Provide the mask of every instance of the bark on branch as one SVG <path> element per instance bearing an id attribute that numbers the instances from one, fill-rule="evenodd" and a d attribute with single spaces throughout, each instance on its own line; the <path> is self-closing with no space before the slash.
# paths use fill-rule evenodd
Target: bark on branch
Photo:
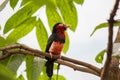
<path id="1" fill-rule="evenodd" d="M 51 56 L 47 53 L 43 52 L 39 50 L 33 49 L 27 46 L 20 44 L 16 44 L 12 45 L 5 47 L 1 49 L 0 50 L 1 51 L 2 51 L 4 55 L 3 54 L 0 58 L 0 60 L 2 60 L 12 55 L 13 54 L 18 54 L 31 55 L 39 57 L 44 59 L 46 55 L 48 57 L 49 57 Z M 87 63 L 80 61 L 70 58 L 63 56 L 61 56 L 61 59 L 57 59 L 56 63 L 57 63 L 73 68 L 75 70 L 76 70 L 89 73 L 93 74 L 97 76 L 100 76 L 101 70 L 99 68 Z M 53 58 L 58 58 L 58 57 L 53 55 Z"/>
<path id="2" fill-rule="evenodd" d="M 112 59 L 111 54 L 112 56 L 113 42 L 113 27 L 115 22 L 114 18 L 118 9 L 119 3 L 120 0 L 116 0 L 115 4 L 112 11 L 110 15 L 110 17 L 108 21 L 109 26 L 108 30 L 109 34 L 108 37 L 108 41 L 107 54 L 106 62 L 105 62 L 101 75 L 101 80 L 106 80 L 108 77 L 108 73 L 110 69 L 111 57 Z"/>

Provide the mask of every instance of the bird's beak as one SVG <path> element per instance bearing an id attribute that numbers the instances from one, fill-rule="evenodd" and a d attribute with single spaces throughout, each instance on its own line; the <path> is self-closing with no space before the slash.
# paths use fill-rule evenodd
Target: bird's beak
<path id="1" fill-rule="evenodd" d="M 65 29 L 66 28 L 69 28 L 70 26 L 70 24 L 64 24 Z"/>

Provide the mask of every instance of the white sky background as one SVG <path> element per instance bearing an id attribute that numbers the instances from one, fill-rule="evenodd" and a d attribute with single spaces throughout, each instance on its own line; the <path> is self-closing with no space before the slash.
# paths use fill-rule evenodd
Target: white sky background
<path id="1" fill-rule="evenodd" d="M 109 16 L 110 13 L 113 7 L 115 0 L 85 0 L 84 4 L 82 6 L 78 5 L 76 5 L 78 13 L 78 20 L 79 20 L 77 28 L 75 32 L 73 32 L 68 29 L 68 31 L 70 38 L 70 46 L 69 50 L 65 56 L 66 56 L 92 64 L 99 67 L 103 65 L 96 63 L 94 59 L 98 52 L 99 52 L 105 48 L 107 47 L 107 29 L 103 29 L 99 30 L 91 37 L 90 36 L 91 33 L 95 27 L 97 25 L 108 20 Z M 77 71 L 75 71 L 72 69 L 68 67 L 61 66 L 60 72 L 59 73 L 63 75 L 68 79 L 66 80 L 99 80 L 100 78 L 96 76 L 89 74 Z M 20 42 L 25 44 L 33 48 L 38 49 L 39 49 L 39 47 L 33 30 L 31 33 L 19 41 Z M 14 11 L 7 5 L 5 9 L 1 12 L 0 13 L 0 25 L 1 25 L 3 29 L 3 27 L 6 21 L 13 13 L 19 9 L 17 8 L 16 7 Z M 46 26 L 48 26 L 45 14 L 44 12 L 45 10 L 43 6 L 42 10 L 39 10 L 38 13 L 34 14 L 36 15 L 42 19 Z M 117 17 L 115 18 L 119 19 L 120 15 L 120 13 L 118 14 L 117 12 Z M 4 0 L 0 0 L 0 5 L 1 3 Z M 20 73 L 23 73 L 23 71 L 20 71 Z M 1 35 L 3 33 L 1 32 L 0 32 Z M 117 30 L 117 28 L 114 29 Z M 48 31 L 50 30 L 48 29 L 47 29 Z M 43 9 L 44 11 L 42 11 Z M 115 33 L 116 35 L 116 32 Z"/>

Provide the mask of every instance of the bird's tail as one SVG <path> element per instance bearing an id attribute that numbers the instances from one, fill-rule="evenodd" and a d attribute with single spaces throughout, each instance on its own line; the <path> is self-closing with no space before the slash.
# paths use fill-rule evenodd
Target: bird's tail
<path id="1" fill-rule="evenodd" d="M 45 65 L 46 67 L 46 72 L 48 77 L 51 78 L 53 74 L 53 68 L 55 59 L 48 59 Z"/>

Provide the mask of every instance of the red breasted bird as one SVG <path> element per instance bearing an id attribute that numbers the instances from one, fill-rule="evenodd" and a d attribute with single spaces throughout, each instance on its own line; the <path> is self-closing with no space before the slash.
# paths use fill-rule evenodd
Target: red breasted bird
<path id="1" fill-rule="evenodd" d="M 46 67 L 46 72 L 48 77 L 51 78 L 53 74 L 53 69 L 54 61 L 57 59 L 53 59 L 52 56 L 53 55 L 55 55 L 61 57 L 61 53 L 65 42 L 65 36 L 66 38 L 65 34 L 65 30 L 70 26 L 65 24 L 59 23 L 58 23 L 54 25 L 51 36 L 49 37 L 48 42 L 46 48 L 46 52 L 49 53 L 50 53 L 51 57 L 51 58 L 46 57 L 47 61 L 45 65 Z"/>

